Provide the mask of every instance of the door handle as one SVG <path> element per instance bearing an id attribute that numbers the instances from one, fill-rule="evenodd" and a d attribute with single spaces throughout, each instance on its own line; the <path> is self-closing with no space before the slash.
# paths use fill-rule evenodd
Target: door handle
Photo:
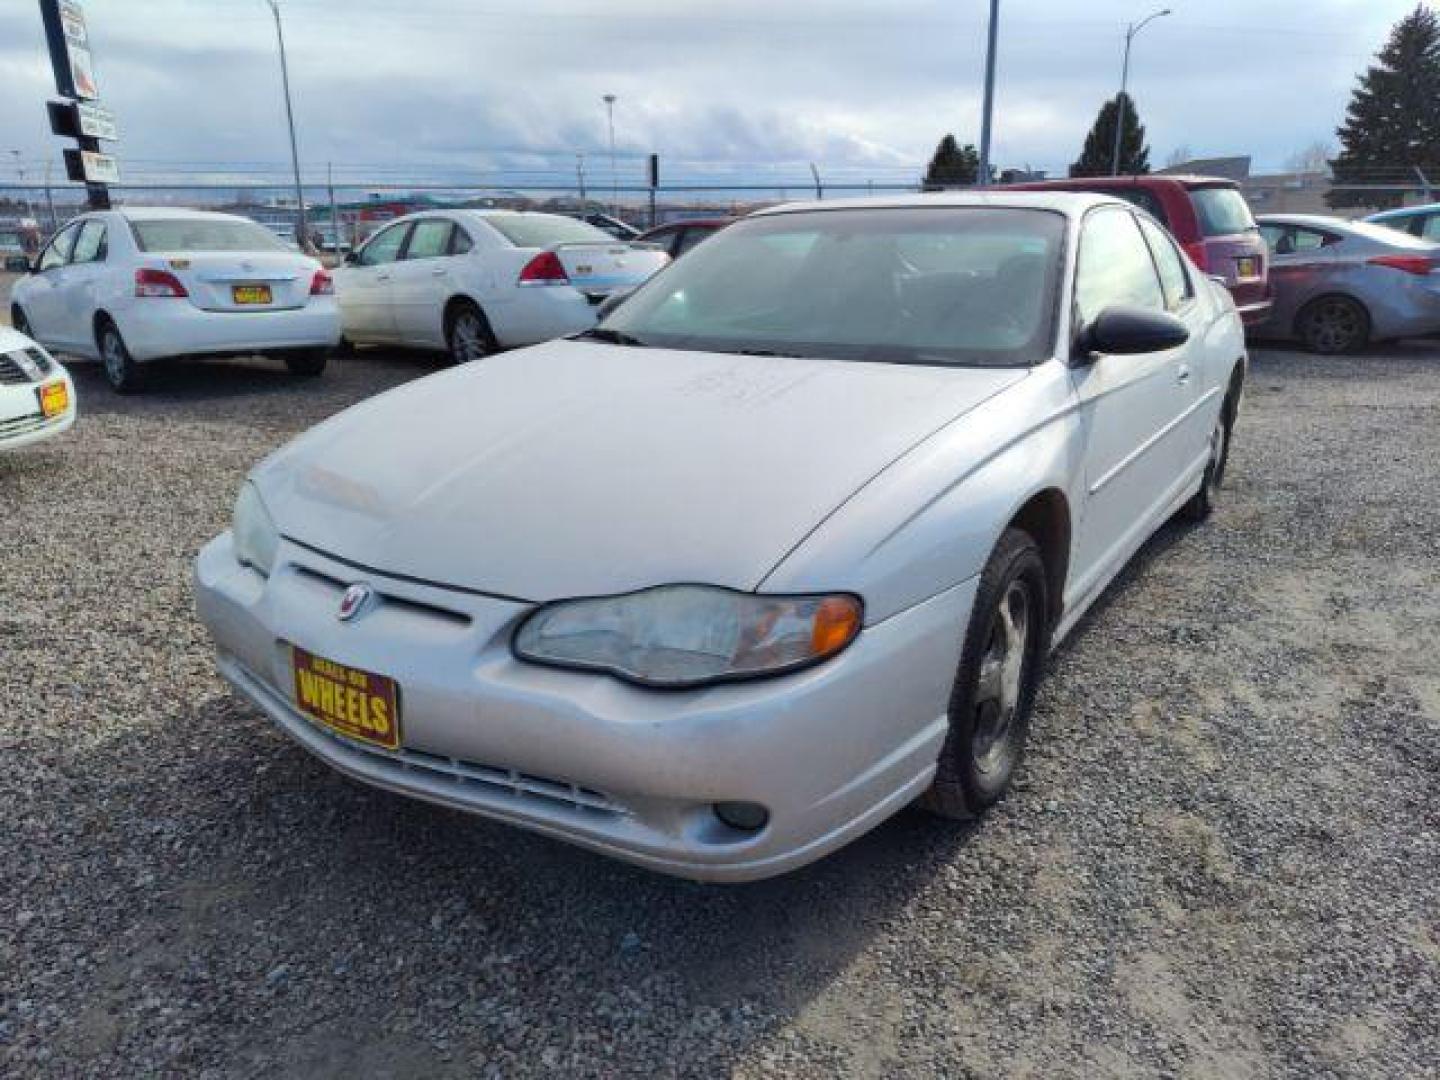
<path id="1" fill-rule="evenodd" d="M 390 281 L 390 274 L 386 273 L 377 273 L 376 278 L 377 281 Z"/>
<path id="2" fill-rule="evenodd" d="M 434 276 L 444 276 L 448 271 L 443 267 L 436 267 L 431 269 L 431 274 Z"/>
<path id="3" fill-rule="evenodd" d="M 1181 365 L 1178 370 L 1177 375 L 1177 381 L 1182 385 L 1186 385 L 1190 382 L 1191 373 L 1190 368 L 1185 365 Z"/>

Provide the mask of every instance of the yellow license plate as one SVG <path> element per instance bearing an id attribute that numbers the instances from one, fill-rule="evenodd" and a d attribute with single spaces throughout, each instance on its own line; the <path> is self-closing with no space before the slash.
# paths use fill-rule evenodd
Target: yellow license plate
<path id="1" fill-rule="evenodd" d="M 235 304 L 270 304 L 272 300 L 272 292 L 269 285 L 237 285 L 232 287 L 232 296 Z"/>
<path id="2" fill-rule="evenodd" d="M 39 403 L 43 417 L 48 419 L 64 414 L 69 406 L 69 397 L 68 386 L 62 381 L 41 386 L 38 391 Z"/>
<path id="3" fill-rule="evenodd" d="M 345 737 L 393 750 L 400 746 L 400 720 L 398 706 L 398 687 L 394 680 L 384 676 L 352 668 L 315 655 L 297 646 L 291 646 L 293 679 L 296 704 L 301 711 L 325 727 Z"/>
<path id="4" fill-rule="evenodd" d="M 1244 257 L 1237 260 L 1237 275 L 1241 278 L 1253 278 L 1260 276 L 1260 260 L 1256 257 Z"/>

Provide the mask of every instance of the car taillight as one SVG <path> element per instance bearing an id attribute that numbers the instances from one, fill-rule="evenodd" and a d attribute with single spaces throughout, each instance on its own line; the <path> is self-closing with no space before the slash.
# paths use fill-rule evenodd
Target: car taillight
<path id="1" fill-rule="evenodd" d="M 536 256 L 527 263 L 521 271 L 517 283 L 521 285 L 562 285 L 570 283 L 564 267 L 556 253 L 546 251 Z"/>
<path id="2" fill-rule="evenodd" d="M 314 272 L 309 292 L 311 296 L 333 295 L 334 291 L 333 277 L 325 270 L 321 269 Z"/>
<path id="3" fill-rule="evenodd" d="M 1197 268 L 1203 273 L 1209 273 L 1208 254 L 1204 240 L 1182 244 L 1183 248 Z"/>
<path id="4" fill-rule="evenodd" d="M 1428 256 L 1416 255 L 1383 255 L 1370 258 L 1366 261 L 1371 265 L 1383 266 L 1420 276 L 1428 276 L 1437 266 L 1436 261 Z"/>
<path id="5" fill-rule="evenodd" d="M 168 298 L 183 298 L 188 296 L 187 290 L 175 275 L 167 271 L 151 268 L 141 268 L 134 271 L 135 297 Z"/>

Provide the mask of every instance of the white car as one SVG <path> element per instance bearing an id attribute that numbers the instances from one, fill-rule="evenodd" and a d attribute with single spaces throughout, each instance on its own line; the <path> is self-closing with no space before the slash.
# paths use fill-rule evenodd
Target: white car
<path id="1" fill-rule="evenodd" d="M 670 261 L 660 249 L 619 241 L 587 223 L 559 215 L 511 211 L 462 210 L 405 215 L 377 232 L 334 273 L 345 341 L 354 344 L 394 344 L 447 351 L 455 363 L 477 360 L 499 349 L 536 343 L 588 329 L 597 322 L 596 307 L 613 292 L 638 286 Z"/>
<path id="2" fill-rule="evenodd" d="M 72 426 L 76 415 L 75 391 L 68 373 L 47 351 L 30 338 L 8 327 L 0 326 L 0 450 L 14 449 L 58 435 Z"/>
<path id="3" fill-rule="evenodd" d="M 1177 511 L 1204 518 L 1219 494 L 1247 365 L 1242 323 L 1228 292 L 1197 269 L 1150 215 L 1113 197 L 997 192 L 833 202 L 769 210 L 736 223 L 688 253 L 587 333 L 421 379 L 333 418 L 256 467 L 239 495 L 232 529 L 205 547 L 196 561 L 198 609 L 218 646 L 220 671 L 294 740 L 338 769 L 373 785 L 535 829 L 672 874 L 736 881 L 783 873 L 845 843 L 916 799 L 945 817 L 973 817 L 1002 796 L 1020 760 L 1045 652 L 1065 636 L 1147 538 Z"/>
<path id="4" fill-rule="evenodd" d="M 41 251 L 30 273 L 15 283 L 11 295 L 11 322 L 53 350 L 102 361 L 110 386 L 124 394 L 140 387 L 145 363 L 167 357 L 268 354 L 283 358 L 293 373 L 318 376 L 341 335 L 331 276 L 317 261 L 292 249 L 263 226 L 240 216 L 180 209 L 125 209 L 84 214 L 62 228 Z"/>

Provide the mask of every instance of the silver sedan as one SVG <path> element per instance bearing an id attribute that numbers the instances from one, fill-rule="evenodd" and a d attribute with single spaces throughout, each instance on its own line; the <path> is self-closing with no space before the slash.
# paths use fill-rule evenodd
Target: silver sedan
<path id="1" fill-rule="evenodd" d="M 1229 294 L 1195 268 L 1151 217 L 1123 202 L 1089 194 L 1003 194 L 838 202 L 774 209 L 733 225 L 643 286 L 592 331 L 418 380 L 325 422 L 258 466 L 240 491 L 232 528 L 203 549 L 196 563 L 197 602 L 228 680 L 298 744 L 359 781 L 540 831 L 671 874 L 730 882 L 776 875 L 824 855 L 916 800 L 948 818 L 971 818 L 1002 797 L 1021 759 L 1042 661 L 1155 529 L 1179 510 L 1203 519 L 1217 500 L 1246 368 L 1242 326 Z"/>
<path id="2" fill-rule="evenodd" d="M 1271 282 L 1276 301 L 1269 320 L 1252 331 L 1258 337 L 1298 340 L 1317 353 L 1335 354 L 1359 350 L 1369 342 L 1440 334 L 1440 246 L 1378 225 L 1318 215 L 1264 215 L 1257 221 L 1272 253 Z"/>

